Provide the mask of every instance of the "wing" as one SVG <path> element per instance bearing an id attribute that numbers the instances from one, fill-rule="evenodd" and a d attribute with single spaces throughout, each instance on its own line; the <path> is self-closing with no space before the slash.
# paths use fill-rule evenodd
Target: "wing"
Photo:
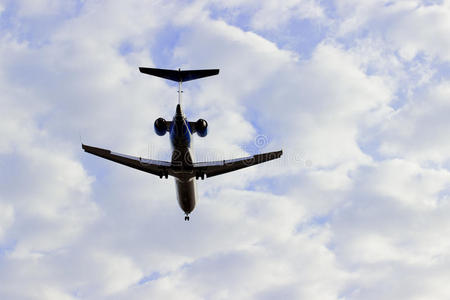
<path id="1" fill-rule="evenodd" d="M 260 154 L 242 158 L 227 160 L 208 162 L 204 162 L 194 163 L 193 167 L 197 180 L 200 176 L 203 180 L 204 174 L 208 177 L 219 175 L 237 170 L 279 158 L 282 154 L 282 150 L 278 151 Z"/>
<path id="2" fill-rule="evenodd" d="M 82 144 L 82 148 L 87 152 L 92 154 L 112 161 L 120 164 L 140 170 L 148 173 L 156 175 L 162 178 L 163 176 L 167 178 L 170 172 L 170 168 L 171 164 L 170 162 L 154 160 L 146 159 L 140 157 L 136 157 L 113 152 L 109 150 L 90 146 Z"/>

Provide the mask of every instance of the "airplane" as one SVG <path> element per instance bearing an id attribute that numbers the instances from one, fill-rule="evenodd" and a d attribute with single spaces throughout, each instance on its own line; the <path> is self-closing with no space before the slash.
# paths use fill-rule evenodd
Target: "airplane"
<path id="1" fill-rule="evenodd" d="M 167 121 L 161 117 L 154 122 L 154 130 L 157 135 L 162 136 L 169 132 L 172 149 L 171 161 L 163 161 L 141 158 L 113 152 L 109 150 L 86 145 L 82 143 L 82 148 L 86 152 L 117 163 L 158 176 L 161 178 L 171 176 L 175 178 L 178 204 L 185 214 L 185 221 L 189 221 L 189 215 L 195 208 L 197 196 L 196 187 L 196 180 L 203 179 L 223 174 L 279 158 L 282 154 L 282 150 L 254 155 L 242 158 L 207 162 L 193 162 L 192 155 L 191 141 L 194 133 L 201 137 L 207 136 L 208 122 L 200 118 L 196 122 L 188 121 L 181 107 L 182 83 L 188 81 L 219 74 L 219 69 L 185 70 L 175 70 L 141 67 L 139 72 L 178 82 L 178 104 L 172 121 Z"/>

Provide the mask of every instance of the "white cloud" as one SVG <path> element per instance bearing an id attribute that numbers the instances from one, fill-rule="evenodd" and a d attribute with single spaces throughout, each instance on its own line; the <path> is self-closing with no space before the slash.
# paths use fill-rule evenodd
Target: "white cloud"
<path id="1" fill-rule="evenodd" d="M 228 298 L 247 299 L 361 299 L 448 298 L 448 242 L 441 236 L 448 236 L 448 154 L 445 138 L 448 86 L 444 73 L 438 83 L 436 65 L 446 59 L 446 16 L 448 5 L 416 7 L 416 1 L 383 6 L 378 2 L 338 2 L 336 19 L 314 1 L 294 1 L 275 7 L 272 2 L 211 4 L 204 2 L 165 4 L 154 2 L 86 2 L 76 13 L 60 2 L 50 0 L 48 13 L 35 4 L 22 3 L 14 21 L 26 25 L 2 29 L 1 57 L 0 80 L 2 114 L 0 149 L 0 263 L 1 299 L 144 299 L 153 298 L 176 299 Z M 171 117 L 176 101 L 175 88 L 161 80 L 137 73 L 138 65 L 164 67 L 221 68 L 220 76 L 185 85 L 185 107 L 190 116 L 207 118 L 211 129 L 209 137 L 195 140 L 197 149 L 235 157 L 249 151 L 284 149 L 284 159 L 199 183 L 199 202 L 188 224 L 176 203 L 173 183 L 89 156 L 80 150 L 78 136 L 81 132 L 84 142 L 135 155 L 146 154 L 150 142 L 152 155 L 164 154 L 169 148 L 167 139 L 154 136 L 151 125 L 157 116 Z M 294 19 L 329 19 L 326 36 L 307 58 L 234 23 L 209 11 L 210 7 L 249 14 L 251 28 L 280 33 Z M 58 26 L 33 29 L 29 24 L 41 24 L 51 11 Z M 257 134 L 267 135 L 267 148 L 252 147 Z M 417 24 L 417 35 L 406 35 L 406 28 Z M 169 59 L 170 66 L 161 65 L 161 48 Z M 442 34 L 429 37 L 426 26 Z"/>
<path id="2" fill-rule="evenodd" d="M 300 20 L 305 19 L 320 20 L 325 17 L 323 9 L 319 2 L 314 0 L 290 0 L 281 2 L 277 1 L 244 1 L 239 0 L 235 1 L 213 1 L 212 8 L 219 10 L 222 14 L 218 17 L 234 23 L 237 19 L 244 25 L 248 24 L 252 30 L 275 30 L 285 26 L 292 20 Z"/>
<path id="3" fill-rule="evenodd" d="M 315 1 L 299 1 L 296 0 L 292 1 L 284 1 L 281 3 L 277 1 L 264 1 L 261 8 L 254 14 L 251 23 L 253 29 L 273 29 L 285 24 L 292 19 L 319 19 L 324 17 L 323 8 Z"/>
<path id="4" fill-rule="evenodd" d="M 14 221 L 14 208 L 10 205 L 0 203 L 0 241 L 3 237 L 5 231 L 6 232 L 12 224 Z"/>
<path id="5" fill-rule="evenodd" d="M 72 0 L 73 1 L 64 1 L 64 2 L 56 0 L 37 0 L 33 1 L 21 0 L 16 2 L 18 9 L 18 15 L 22 17 L 33 17 L 45 15 L 49 15 L 62 13 L 70 11 L 74 6 L 76 1 Z"/>
<path id="6" fill-rule="evenodd" d="M 400 55 L 406 59 L 411 60 L 420 52 L 424 52 L 428 55 L 435 56 L 443 60 L 449 61 L 450 57 L 449 53 L 450 47 L 450 40 L 441 37 L 450 36 L 450 25 L 448 21 L 450 17 L 450 5 L 432 5 L 430 6 L 420 6 L 411 12 L 405 13 L 399 16 L 394 16 L 397 24 L 393 24 L 392 29 L 388 31 L 387 36 L 399 49 Z"/>
<path id="7" fill-rule="evenodd" d="M 294 136 L 288 136 L 280 142 L 285 146 L 287 151 L 302 153 L 313 162 L 314 167 L 334 167 L 338 164 L 351 163 L 367 163 L 370 159 L 362 152 L 357 143 L 357 137 L 361 134 L 357 127 L 372 122 L 376 112 L 383 112 L 392 97 L 390 87 L 379 76 L 369 76 L 364 73 L 354 59 L 337 46 L 330 44 L 323 44 L 318 46 L 311 59 L 300 63 L 294 67 L 287 66 L 265 83 L 270 85 L 270 92 L 263 94 L 263 101 L 253 94 L 253 103 L 262 102 L 258 109 L 258 114 L 263 117 L 259 124 L 268 124 L 263 128 L 275 135 L 275 128 L 283 128 L 287 130 L 295 130 L 298 134 Z"/>
<path id="8" fill-rule="evenodd" d="M 450 96 L 450 86 L 447 81 L 430 87 L 422 93 L 418 94 L 393 115 L 384 125 L 381 133 L 382 139 L 380 147 L 380 151 L 387 156 L 403 157 L 419 161 L 423 163 L 436 163 L 440 165 L 444 165 L 449 162 L 450 145 L 447 138 L 449 125 L 448 116 L 450 105 L 448 100 Z"/>
<path id="9" fill-rule="evenodd" d="M 361 169 L 353 175 L 355 179 L 355 189 L 349 193 L 347 205 L 337 210 L 331 225 L 335 250 L 338 260 L 351 268 L 356 276 L 349 283 L 347 299 L 376 299 L 380 297 L 385 299 L 418 297 L 418 299 L 429 297 L 437 299 L 445 299 L 450 291 L 444 287 L 438 293 L 432 283 L 448 276 L 444 266 L 450 244 L 441 237 L 447 234 L 448 222 L 445 216 L 448 212 L 448 186 L 450 179 L 448 171 L 422 168 L 416 164 L 400 160 L 392 160 Z M 385 287 L 385 282 L 391 282 L 389 288 Z M 417 285 L 414 289 L 408 288 Z"/>
<path id="10" fill-rule="evenodd" d="M 386 42 L 389 47 L 395 47 L 401 57 L 406 60 L 412 60 L 420 53 L 433 56 L 446 61 L 450 59 L 449 53 L 450 45 L 448 39 L 444 38 L 450 34 L 450 25 L 448 21 L 450 14 L 450 6 L 448 1 L 427 5 L 420 1 L 398 1 L 394 2 L 382 1 L 357 1 L 349 0 L 337 2 L 338 6 L 338 10 L 343 21 L 339 29 L 339 33 L 342 37 L 353 34 L 357 35 L 365 31 L 359 30 L 362 28 L 367 28 L 366 34 L 374 36 L 380 35 L 384 37 Z"/>

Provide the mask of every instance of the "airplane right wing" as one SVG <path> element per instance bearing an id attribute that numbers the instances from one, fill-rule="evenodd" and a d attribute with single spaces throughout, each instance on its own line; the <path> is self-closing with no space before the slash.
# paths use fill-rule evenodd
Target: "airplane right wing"
<path id="1" fill-rule="evenodd" d="M 279 151 L 264 153 L 242 158 L 227 160 L 216 161 L 208 162 L 199 162 L 193 164 L 194 173 L 196 174 L 196 178 L 203 178 L 206 174 L 206 177 L 210 177 L 230 172 L 265 162 L 275 159 L 279 158 L 282 154 L 282 150 Z"/>

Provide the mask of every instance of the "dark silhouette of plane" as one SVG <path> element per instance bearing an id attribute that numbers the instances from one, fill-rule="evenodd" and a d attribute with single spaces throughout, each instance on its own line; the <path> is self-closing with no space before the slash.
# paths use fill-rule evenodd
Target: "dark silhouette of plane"
<path id="1" fill-rule="evenodd" d="M 207 133 L 208 124 L 206 120 L 200 119 L 195 122 L 188 121 L 181 108 L 181 86 L 183 82 L 219 74 L 219 69 L 191 70 L 172 70 L 140 67 L 140 72 L 178 82 L 179 86 L 178 91 L 179 95 L 175 114 L 172 121 L 167 121 L 163 118 L 157 118 L 154 124 L 154 129 L 157 135 L 162 136 L 169 132 L 171 142 L 173 150 L 171 161 L 160 161 L 131 156 L 113 152 L 109 150 L 103 149 L 82 144 L 82 148 L 87 152 L 92 154 L 148 173 L 167 178 L 169 175 L 174 177 L 176 185 L 178 202 L 181 208 L 185 213 L 185 220 L 189 221 L 189 215 L 194 209 L 196 202 L 196 185 L 195 180 L 202 179 L 234 171 L 278 158 L 282 155 L 282 150 L 278 151 L 260 154 L 242 158 L 207 162 L 192 162 L 191 136 L 195 133 L 201 137 L 205 137 Z"/>

